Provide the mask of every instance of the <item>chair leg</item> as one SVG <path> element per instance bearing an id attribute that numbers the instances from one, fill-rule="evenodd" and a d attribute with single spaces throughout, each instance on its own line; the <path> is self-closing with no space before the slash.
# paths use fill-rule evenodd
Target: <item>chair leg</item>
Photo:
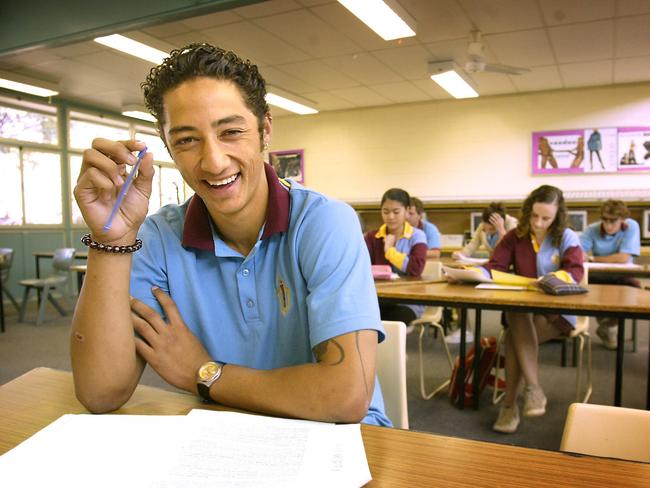
<path id="1" fill-rule="evenodd" d="M 4 288 L 3 287 L 3 292 L 10 300 L 17 312 L 18 313 L 20 313 L 21 309 L 20 305 L 18 303 L 11 293 L 10 293 L 8 289 Z"/>
<path id="2" fill-rule="evenodd" d="M 18 321 L 20 322 L 24 322 L 24 319 L 28 300 L 29 294 L 31 288 L 28 286 L 26 286 L 23 294 L 23 298 L 19 314 L 19 318 Z"/>
<path id="3" fill-rule="evenodd" d="M 46 304 L 50 296 L 52 289 L 50 286 L 45 286 L 42 291 L 41 302 L 39 306 L 37 318 L 36 323 L 37 326 L 42 324 L 44 320 L 44 317 Z"/>
<path id="4" fill-rule="evenodd" d="M 424 377 L 423 343 L 423 339 L 427 324 L 418 324 L 420 329 L 418 345 L 419 349 L 420 392 L 423 399 L 428 400 L 432 398 L 436 394 L 441 391 L 449 385 L 450 381 L 449 379 L 445 381 L 432 391 L 427 393 L 425 386 Z M 438 335 L 445 350 L 450 367 L 450 373 L 453 369 L 453 363 L 450 352 L 446 343 L 443 329 L 441 325 L 437 324 L 428 324 L 430 325 L 438 330 L 439 334 Z"/>
<path id="5" fill-rule="evenodd" d="M 591 337 L 588 333 L 584 335 L 587 347 L 587 388 L 583 402 L 586 403 L 588 402 L 591 396 L 593 390 L 592 375 L 592 344 Z"/>
<path id="6" fill-rule="evenodd" d="M 507 333 L 507 329 L 502 329 L 497 339 L 496 354 L 496 358 L 494 367 L 495 371 L 495 380 L 493 389 L 492 400 L 492 404 L 498 404 L 505 395 L 505 390 L 501 391 L 499 387 L 499 380 L 501 367 L 500 366 L 500 361 L 501 349 Z"/>
<path id="7" fill-rule="evenodd" d="M 580 402 L 581 373 L 582 373 L 584 341 L 583 337 L 581 335 L 574 337 L 574 361 L 577 354 L 576 382 L 576 402 Z"/>
<path id="8" fill-rule="evenodd" d="M 633 345 L 632 352 L 637 352 L 638 343 L 637 326 L 637 319 L 633 319 L 632 322 L 632 341 Z"/>
<path id="9" fill-rule="evenodd" d="M 50 302 L 57 310 L 62 316 L 66 316 L 67 314 L 67 310 L 62 307 L 56 300 L 52 295 L 52 291 L 51 289 L 49 293 L 48 293 L 47 297 Z"/>

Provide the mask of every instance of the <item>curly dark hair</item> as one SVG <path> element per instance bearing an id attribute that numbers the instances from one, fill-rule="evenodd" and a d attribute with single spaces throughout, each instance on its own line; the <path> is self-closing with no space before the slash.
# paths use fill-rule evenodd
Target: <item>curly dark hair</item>
<path id="1" fill-rule="evenodd" d="M 556 187 L 548 185 L 542 185 L 531 192 L 525 200 L 522 207 L 518 224 L 516 230 L 516 235 L 520 238 L 524 238 L 530 234 L 530 220 L 533 204 L 538 203 L 557 204 L 558 210 L 555 218 L 547 233 L 551 236 L 553 246 L 559 247 L 561 243 L 564 231 L 567 227 L 567 210 L 562 191 Z"/>
<path id="2" fill-rule="evenodd" d="M 166 92 L 193 78 L 200 77 L 209 77 L 214 79 L 232 81 L 238 88 L 244 102 L 257 118 L 260 137 L 262 138 L 264 119 L 270 111 L 265 99 L 266 91 L 266 84 L 257 67 L 248 60 L 243 60 L 233 52 L 205 43 L 192 43 L 182 48 L 171 51 L 170 55 L 159 65 L 151 69 L 146 79 L 141 85 L 143 91 L 145 104 L 148 109 L 156 119 L 159 132 L 163 134 L 162 128 L 165 122 L 164 115 L 163 97 Z"/>
<path id="3" fill-rule="evenodd" d="M 482 221 L 486 223 L 490 223 L 490 218 L 493 213 L 497 213 L 499 215 L 505 220 L 506 216 L 506 209 L 504 203 L 500 202 L 491 202 L 482 212 Z"/>
<path id="4" fill-rule="evenodd" d="M 380 206 L 383 206 L 386 200 L 396 201 L 403 204 L 403 206 L 408 208 L 410 204 L 411 200 L 410 195 L 405 190 L 398 188 L 391 188 L 384 193 L 382 197 Z"/>

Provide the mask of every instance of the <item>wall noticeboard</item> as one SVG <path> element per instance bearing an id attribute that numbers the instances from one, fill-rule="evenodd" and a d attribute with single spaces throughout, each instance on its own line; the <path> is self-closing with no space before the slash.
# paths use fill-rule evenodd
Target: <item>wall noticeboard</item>
<path id="1" fill-rule="evenodd" d="M 642 171 L 650 171 L 650 127 L 628 127 L 610 128 L 598 128 L 552 131 L 536 132 L 532 133 L 532 171 L 534 175 L 563 174 L 588 174 L 611 173 L 627 174 Z"/>
<path id="2" fill-rule="evenodd" d="M 269 161 L 280 178 L 289 178 L 299 183 L 304 184 L 305 180 L 304 165 L 304 149 L 297 149 L 295 150 L 290 150 L 269 152 Z"/>

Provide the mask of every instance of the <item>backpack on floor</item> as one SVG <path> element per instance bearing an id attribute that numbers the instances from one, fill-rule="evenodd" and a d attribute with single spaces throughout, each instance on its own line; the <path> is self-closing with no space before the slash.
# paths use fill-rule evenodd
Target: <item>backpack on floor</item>
<path id="1" fill-rule="evenodd" d="M 480 339 L 481 351 L 479 361 L 479 387 L 478 391 L 479 395 L 483 390 L 491 377 L 492 386 L 496 380 L 494 373 L 493 368 L 497 355 L 497 337 L 484 337 Z M 473 367 L 474 357 L 476 353 L 473 345 L 466 354 L 465 363 L 465 377 L 463 382 L 464 396 L 464 406 L 470 406 L 473 401 L 473 386 L 474 372 Z M 456 357 L 451 377 L 451 384 L 449 390 L 449 395 L 452 403 L 457 404 L 459 394 L 456 381 L 459 373 L 460 365 L 460 358 Z"/>

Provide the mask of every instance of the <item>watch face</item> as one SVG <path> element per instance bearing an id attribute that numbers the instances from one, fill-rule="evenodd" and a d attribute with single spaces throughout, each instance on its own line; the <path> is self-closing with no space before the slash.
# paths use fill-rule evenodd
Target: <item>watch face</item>
<path id="1" fill-rule="evenodd" d="M 198 375 L 201 380 L 207 380 L 213 377 L 217 372 L 219 368 L 218 364 L 213 362 L 208 362 L 201 367 L 199 371 Z"/>

